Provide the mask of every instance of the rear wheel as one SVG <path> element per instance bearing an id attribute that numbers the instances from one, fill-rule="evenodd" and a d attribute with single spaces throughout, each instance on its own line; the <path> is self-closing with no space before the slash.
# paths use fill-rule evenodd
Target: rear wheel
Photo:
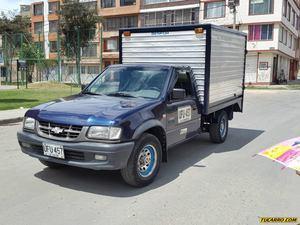
<path id="1" fill-rule="evenodd" d="M 43 160 L 39 159 L 40 162 L 44 165 L 52 169 L 58 169 L 64 167 L 64 165 L 56 163 Z"/>
<path id="2" fill-rule="evenodd" d="M 160 141 L 153 135 L 147 133 L 142 135 L 142 137 L 138 140 L 125 168 L 121 170 L 121 174 L 125 182 L 131 186 L 140 187 L 146 186 L 153 182 L 159 171 L 160 166 L 162 158 L 162 149 Z"/>
<path id="3" fill-rule="evenodd" d="M 210 124 L 209 129 L 210 138 L 212 142 L 217 143 L 222 143 L 226 140 L 228 132 L 228 116 L 226 112 L 225 111 L 221 111 L 217 116 L 216 121 L 215 123 Z"/>

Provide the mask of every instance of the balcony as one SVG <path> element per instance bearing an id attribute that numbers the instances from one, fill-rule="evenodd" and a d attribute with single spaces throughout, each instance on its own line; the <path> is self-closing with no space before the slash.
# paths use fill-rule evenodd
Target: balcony
<path id="1" fill-rule="evenodd" d="M 140 9 L 140 1 L 138 0 L 100 0 L 100 5 L 99 14 L 104 17 L 113 16 L 117 16 L 134 14 L 138 14 Z"/>
<path id="2" fill-rule="evenodd" d="M 141 0 L 141 9 L 148 9 L 161 8 L 165 7 L 180 6 L 195 4 L 199 4 L 199 0 Z"/>

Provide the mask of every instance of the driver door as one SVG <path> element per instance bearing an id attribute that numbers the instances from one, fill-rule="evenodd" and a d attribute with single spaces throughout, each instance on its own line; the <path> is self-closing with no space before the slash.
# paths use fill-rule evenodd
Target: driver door
<path id="1" fill-rule="evenodd" d="M 182 99 L 174 99 L 170 98 L 169 102 L 167 104 L 167 142 L 169 146 L 179 143 L 196 135 L 200 127 L 200 115 L 198 113 L 195 94 L 193 90 L 189 71 L 181 69 L 178 69 L 175 71 L 176 75 L 176 81 L 171 90 L 175 89 L 185 89 L 186 96 Z"/>

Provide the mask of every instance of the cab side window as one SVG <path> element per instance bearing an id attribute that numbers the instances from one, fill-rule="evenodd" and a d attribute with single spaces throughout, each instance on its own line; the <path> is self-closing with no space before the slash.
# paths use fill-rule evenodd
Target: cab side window
<path id="1" fill-rule="evenodd" d="M 192 86 L 190 78 L 188 72 L 186 70 L 182 70 L 178 69 L 177 71 L 176 69 L 177 81 L 175 84 L 174 88 L 179 89 L 184 89 L 186 92 L 186 97 L 188 98 L 192 96 Z"/>

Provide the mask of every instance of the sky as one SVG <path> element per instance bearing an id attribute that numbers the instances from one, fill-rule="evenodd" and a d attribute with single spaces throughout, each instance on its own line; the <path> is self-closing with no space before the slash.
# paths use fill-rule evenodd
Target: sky
<path id="1" fill-rule="evenodd" d="M 22 4 L 29 4 L 33 1 L 31 0 L 0 0 L 0 12 L 2 11 L 6 12 L 10 10 L 18 10 L 19 12 L 19 5 Z"/>

